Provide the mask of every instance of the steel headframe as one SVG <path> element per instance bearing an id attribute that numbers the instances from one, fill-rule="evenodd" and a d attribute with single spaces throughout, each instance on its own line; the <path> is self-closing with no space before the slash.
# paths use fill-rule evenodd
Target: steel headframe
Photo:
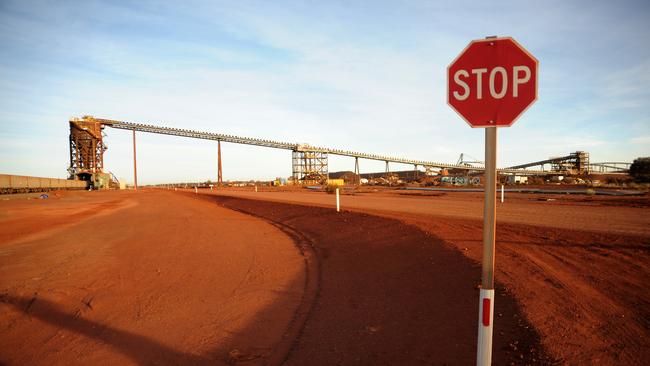
<path id="1" fill-rule="evenodd" d="M 103 173 L 103 155 L 107 148 L 104 144 L 102 131 L 103 127 L 100 122 L 85 117 L 81 119 L 73 118 L 69 121 L 70 129 L 69 143 L 70 145 L 70 156 L 69 179 L 80 180 L 94 180 L 96 174 Z"/>

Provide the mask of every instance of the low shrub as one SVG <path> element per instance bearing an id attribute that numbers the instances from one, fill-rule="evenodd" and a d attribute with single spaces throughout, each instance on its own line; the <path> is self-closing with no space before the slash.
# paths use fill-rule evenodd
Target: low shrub
<path id="1" fill-rule="evenodd" d="M 339 186 L 337 185 L 330 184 L 325 187 L 325 191 L 329 194 L 333 194 L 335 193 L 337 188 L 339 188 Z"/>

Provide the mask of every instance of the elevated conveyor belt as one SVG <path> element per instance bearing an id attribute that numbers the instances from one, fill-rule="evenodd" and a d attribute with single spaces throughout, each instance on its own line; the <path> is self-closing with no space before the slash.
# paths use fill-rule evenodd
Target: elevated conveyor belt
<path id="1" fill-rule="evenodd" d="M 157 126 L 153 125 L 90 117 L 88 115 L 82 119 L 91 119 L 106 126 L 118 129 L 186 137 L 266 147 L 302 152 L 320 152 L 334 155 L 343 156 L 394 163 L 406 164 L 433 168 L 448 169 L 456 169 L 474 171 L 483 171 L 484 167 L 451 164 L 428 161 L 394 157 L 382 155 L 363 153 L 345 150 L 312 146 L 308 144 L 302 144 L 245 137 L 223 134 Z M 559 172 L 526 170 L 510 168 L 497 170 L 502 173 L 509 173 L 525 175 L 542 174 L 557 174 Z"/>

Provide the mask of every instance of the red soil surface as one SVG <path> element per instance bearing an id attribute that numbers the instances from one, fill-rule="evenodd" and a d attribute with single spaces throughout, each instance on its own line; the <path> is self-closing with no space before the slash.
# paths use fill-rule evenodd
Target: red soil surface
<path id="1" fill-rule="evenodd" d="M 46 200 L 20 200 L 0 201 L 2 239 L 0 246 L 0 363 L 13 365 L 128 364 L 227 364 L 233 360 L 257 360 L 285 356 L 275 354 L 300 307 L 305 285 L 304 258 L 292 240 L 275 227 L 261 220 L 211 204 L 168 193 L 143 191 L 136 194 L 128 192 L 87 192 L 69 193 Z"/>
<path id="2" fill-rule="evenodd" d="M 497 203 L 498 222 L 577 230 L 650 236 L 650 197 L 618 197 L 524 194 L 512 193 L 506 194 L 504 204 Z M 460 193 L 452 192 L 418 192 L 381 189 L 356 193 L 344 191 L 341 197 L 341 205 L 346 209 L 380 213 L 415 214 L 427 217 L 438 217 L 482 220 L 483 210 L 483 194 L 479 192 Z M 333 195 L 313 191 L 285 192 L 267 189 L 255 192 L 250 188 L 246 190 L 207 190 L 203 193 L 221 194 L 282 202 L 304 203 L 332 208 L 335 203 Z"/>
<path id="3" fill-rule="evenodd" d="M 511 194 L 503 204 L 498 204 L 496 280 L 522 307 L 525 318 L 540 333 L 542 346 L 556 362 L 567 364 L 619 364 L 642 365 L 650 358 L 650 209 L 648 196 L 634 198 Z M 342 195 L 342 208 L 392 217 L 416 226 L 478 263 L 482 253 L 481 193 L 440 193 L 414 197 L 405 195 L 398 191 L 390 192 L 380 191 L 372 194 Z M 221 191 L 216 193 L 236 196 L 288 202 L 301 202 L 330 208 L 334 207 L 334 196 L 319 192 L 297 193 L 234 191 Z M 517 344 L 510 346 L 513 351 L 522 349 Z M 497 299 L 496 311 L 500 313 L 500 305 Z M 480 283 L 478 275 L 474 280 Z"/>
<path id="4" fill-rule="evenodd" d="M 478 292 L 475 286 L 480 277 L 480 267 L 455 250 L 446 246 L 437 238 L 415 227 L 394 219 L 353 212 L 338 213 L 326 208 L 216 196 L 199 195 L 198 198 L 211 199 L 227 207 L 267 219 L 303 233 L 317 254 L 320 276 L 319 289 L 300 336 L 296 339 L 285 364 L 290 365 L 418 365 L 471 364 L 475 362 L 478 306 Z M 543 364 L 552 362 L 540 345 L 537 332 L 526 322 L 514 299 L 500 287 L 496 290 L 500 313 L 494 323 L 499 331 L 495 334 L 493 364 Z"/>
<path id="5" fill-rule="evenodd" d="M 480 275 L 482 196 L 477 193 L 404 195 L 394 190 L 342 196 L 343 213 L 335 213 L 333 196 L 320 192 L 262 192 L 223 190 L 204 194 L 144 190 L 139 192 L 74 192 L 44 200 L 0 200 L 0 362 L 10 364 L 173 364 L 232 363 L 305 365 L 360 364 L 474 364 Z M 627 199 L 551 196 L 555 201 L 539 201 L 547 196 L 512 194 L 498 208 L 494 364 L 644 364 L 650 357 L 650 218 L 647 198 Z"/>

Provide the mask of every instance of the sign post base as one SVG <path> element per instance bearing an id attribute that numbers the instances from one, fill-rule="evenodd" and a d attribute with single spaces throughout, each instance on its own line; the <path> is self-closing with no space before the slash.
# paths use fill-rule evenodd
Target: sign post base
<path id="1" fill-rule="evenodd" d="M 492 351 L 493 329 L 494 297 L 494 290 L 492 289 L 486 290 L 481 288 L 480 292 L 479 313 L 478 335 L 477 360 L 477 366 L 487 366 L 491 365 Z"/>

